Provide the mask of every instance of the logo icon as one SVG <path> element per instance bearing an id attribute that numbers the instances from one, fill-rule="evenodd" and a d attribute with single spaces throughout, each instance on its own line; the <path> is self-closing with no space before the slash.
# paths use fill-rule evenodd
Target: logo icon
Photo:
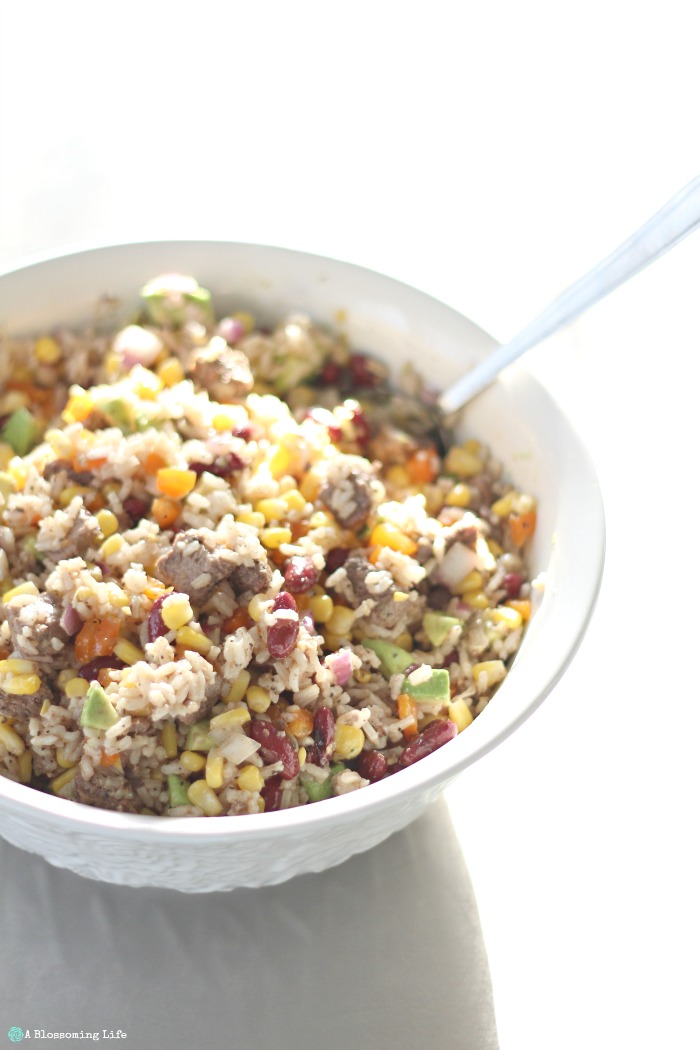
<path id="1" fill-rule="evenodd" d="M 9 1030 L 8 1035 L 10 1041 L 15 1042 L 19 1042 L 23 1040 L 24 1036 L 24 1032 L 22 1028 L 12 1026 Z"/>

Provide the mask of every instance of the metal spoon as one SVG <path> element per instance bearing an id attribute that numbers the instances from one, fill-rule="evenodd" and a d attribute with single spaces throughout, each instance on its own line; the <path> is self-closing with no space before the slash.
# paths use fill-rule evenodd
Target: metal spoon
<path id="1" fill-rule="evenodd" d="M 569 323 L 675 245 L 700 224 L 700 176 L 693 180 L 673 197 L 637 231 L 594 268 L 571 285 L 528 325 L 509 341 L 499 347 L 443 392 L 433 404 L 401 394 L 394 394 L 384 406 L 393 422 L 409 433 L 421 438 L 430 437 L 443 450 L 448 447 L 456 413 L 494 381 L 501 371 L 526 352 Z"/>

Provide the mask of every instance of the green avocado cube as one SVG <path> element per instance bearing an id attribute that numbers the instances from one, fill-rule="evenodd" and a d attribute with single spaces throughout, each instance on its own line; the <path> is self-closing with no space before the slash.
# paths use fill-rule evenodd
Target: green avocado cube
<path id="1" fill-rule="evenodd" d="M 187 736 L 185 746 L 185 750 L 198 751 L 208 751 L 214 746 L 214 742 L 209 733 L 209 720 L 202 720 L 190 726 Z"/>
<path id="2" fill-rule="evenodd" d="M 10 445 L 17 455 L 24 456 L 37 444 L 41 436 L 39 423 L 26 407 L 21 407 L 10 415 L 3 428 L 1 436 L 3 441 Z"/>
<path id="3" fill-rule="evenodd" d="M 424 614 L 422 623 L 426 634 L 432 645 L 439 646 L 444 642 L 453 627 L 462 624 L 462 621 L 456 617 L 448 615 L 444 613 L 433 611 L 429 611 Z"/>
<path id="4" fill-rule="evenodd" d="M 332 793 L 332 780 L 330 775 L 323 781 L 312 780 L 304 781 L 303 785 L 310 802 L 317 802 L 331 797 Z"/>
<path id="5" fill-rule="evenodd" d="M 84 727 L 98 729 L 108 729 L 119 720 L 119 716 L 103 688 L 96 682 L 92 682 L 87 692 L 80 716 L 80 724 Z"/>
<path id="6" fill-rule="evenodd" d="M 187 786 L 181 778 L 174 774 L 168 774 L 167 779 L 170 808 L 189 804 L 189 800 L 187 790 Z"/>
<path id="7" fill-rule="evenodd" d="M 382 673 L 388 678 L 395 674 L 405 671 L 408 667 L 417 662 L 410 652 L 384 640 L 378 639 L 364 639 L 361 644 L 376 653 L 380 660 Z"/>
<path id="8" fill-rule="evenodd" d="M 451 698 L 449 673 L 447 669 L 433 669 L 429 680 L 413 685 L 405 678 L 401 691 L 413 698 L 416 702 L 433 703 L 441 702 L 448 703 Z"/>

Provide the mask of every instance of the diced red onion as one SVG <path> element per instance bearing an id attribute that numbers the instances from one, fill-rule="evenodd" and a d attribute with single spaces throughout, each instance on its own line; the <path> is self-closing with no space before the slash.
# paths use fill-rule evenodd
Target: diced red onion
<path id="1" fill-rule="evenodd" d="M 117 333 L 113 341 L 113 349 L 122 359 L 125 366 L 129 368 L 139 365 L 150 367 L 157 359 L 163 348 L 162 342 L 158 336 L 143 327 L 136 325 L 130 325 Z"/>
<path id="2" fill-rule="evenodd" d="M 334 653 L 328 655 L 325 659 L 325 664 L 333 674 L 336 684 L 343 687 L 351 678 L 353 669 L 351 657 L 349 651 L 342 649 Z"/>
<path id="3" fill-rule="evenodd" d="M 83 625 L 83 620 L 75 609 L 70 605 L 68 605 L 61 616 L 60 625 L 67 635 L 71 637 L 78 633 Z"/>

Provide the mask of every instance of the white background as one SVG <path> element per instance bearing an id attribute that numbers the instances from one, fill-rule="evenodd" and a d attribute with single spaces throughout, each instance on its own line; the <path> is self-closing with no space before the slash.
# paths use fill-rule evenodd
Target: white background
<path id="1" fill-rule="evenodd" d="M 677 2 L 368 2 L 149 2 L 0 0 L 0 264 L 76 242 L 179 237 L 213 237 L 276 243 L 349 259 L 413 283 L 457 307 L 500 339 L 510 336 L 573 279 L 601 258 L 700 170 L 698 4 Z M 477 897 L 490 961 L 501 1050 L 693 1050 L 700 1045 L 697 993 L 700 959 L 698 828 L 698 499 L 697 415 L 700 341 L 700 241 L 697 234 L 530 357 L 532 368 L 559 398 L 585 438 L 598 467 L 608 515 L 608 561 L 597 613 L 583 646 L 561 685 L 528 723 L 450 789 L 448 799 Z"/>

